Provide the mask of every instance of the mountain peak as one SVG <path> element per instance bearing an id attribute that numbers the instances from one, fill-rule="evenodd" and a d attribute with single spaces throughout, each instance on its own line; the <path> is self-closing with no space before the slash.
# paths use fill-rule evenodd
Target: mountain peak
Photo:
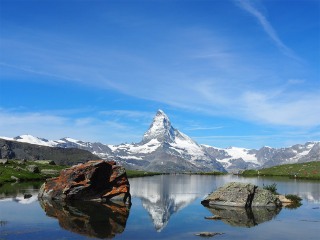
<path id="1" fill-rule="evenodd" d="M 158 110 L 156 114 L 159 115 L 157 114 L 161 115 L 159 114 L 166 115 L 163 110 L 159 109 Z"/>
<path id="2" fill-rule="evenodd" d="M 154 118 L 152 123 L 146 133 L 144 134 L 142 142 L 148 142 L 153 139 L 157 139 L 160 142 L 166 141 L 170 142 L 174 140 L 174 129 L 171 125 L 171 123 L 168 117 L 163 111 L 159 109 L 156 114 Z"/>

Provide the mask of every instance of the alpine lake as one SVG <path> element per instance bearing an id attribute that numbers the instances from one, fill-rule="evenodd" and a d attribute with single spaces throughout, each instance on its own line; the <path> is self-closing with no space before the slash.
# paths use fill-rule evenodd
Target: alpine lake
<path id="1" fill-rule="evenodd" d="M 38 239 L 128 239 L 239 239 L 247 240 L 252 239 L 281 239 L 285 240 L 302 239 L 307 240 L 320 239 L 320 182 L 294 179 L 258 177 L 247 178 L 235 175 L 211 176 L 207 175 L 184 175 L 162 175 L 129 179 L 131 188 L 132 202 L 131 208 L 116 204 L 101 204 L 89 202 L 81 202 L 69 204 L 59 204 L 38 201 L 37 194 L 41 183 L 26 183 L 6 184 L 0 187 L 0 239 L 29 239 L 33 240 Z M 277 191 L 282 194 L 296 194 L 302 198 L 302 206 L 295 208 L 288 208 L 284 207 L 277 209 L 259 208 L 255 209 L 231 208 L 206 208 L 200 202 L 210 193 L 226 183 L 233 181 L 251 183 L 262 187 L 276 182 Z M 196 235 L 202 232 L 219 233 L 211 238 Z M 218 214 L 222 219 L 209 219 Z M 28 198 L 24 198 L 25 194 L 29 194 Z"/>

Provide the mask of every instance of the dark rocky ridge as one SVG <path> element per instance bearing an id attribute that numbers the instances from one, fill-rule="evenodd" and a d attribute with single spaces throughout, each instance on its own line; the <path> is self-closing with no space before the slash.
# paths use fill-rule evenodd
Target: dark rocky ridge
<path id="1" fill-rule="evenodd" d="M 33 160 L 53 160 L 56 164 L 63 165 L 72 165 L 90 160 L 99 159 L 99 157 L 95 155 L 88 151 L 76 148 L 69 148 L 51 147 L 36 145 L 32 144 L 6 140 L 0 138 L 0 159 L 17 159 L 24 160 L 22 159 Z"/>

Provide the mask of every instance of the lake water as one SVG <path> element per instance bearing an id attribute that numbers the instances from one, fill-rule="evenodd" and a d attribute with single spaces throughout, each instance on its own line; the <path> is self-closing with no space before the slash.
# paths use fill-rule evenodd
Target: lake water
<path id="1" fill-rule="evenodd" d="M 64 239 L 89 239 L 96 238 L 105 239 L 109 238 L 120 239 L 203 239 L 195 234 L 202 232 L 213 232 L 224 233 L 209 239 L 289 239 L 303 239 L 307 240 L 320 239 L 320 182 L 279 178 L 245 178 L 233 175 L 221 176 L 172 175 L 159 176 L 130 179 L 132 199 L 132 205 L 130 209 L 120 205 L 110 204 L 77 203 L 70 205 L 61 205 L 50 202 L 39 202 L 36 197 L 40 184 L 5 185 L 0 188 L 0 239 Z M 200 204 L 201 200 L 208 194 L 226 183 L 231 181 L 248 182 L 261 186 L 276 183 L 278 191 L 283 194 L 296 194 L 303 198 L 302 206 L 296 209 L 283 208 L 278 210 L 261 208 L 247 212 L 243 209 L 208 209 Z M 223 216 L 223 220 L 209 220 L 204 218 L 216 214 Z M 27 199 L 22 198 L 24 193 L 29 193 L 33 196 Z"/>

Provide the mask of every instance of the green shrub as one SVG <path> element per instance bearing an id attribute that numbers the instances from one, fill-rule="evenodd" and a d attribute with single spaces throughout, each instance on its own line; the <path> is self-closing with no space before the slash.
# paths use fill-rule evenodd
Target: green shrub
<path id="1" fill-rule="evenodd" d="M 301 199 L 298 195 L 290 194 L 285 195 L 286 198 L 294 202 L 294 203 L 297 202 L 301 202 L 302 201 L 302 197 Z"/>
<path id="2" fill-rule="evenodd" d="M 302 199 L 298 196 L 293 194 L 289 194 L 285 195 L 286 198 L 292 201 L 292 204 L 288 205 L 285 206 L 285 208 L 291 209 L 295 209 L 301 206 L 303 204 L 301 203 Z"/>
<path id="3" fill-rule="evenodd" d="M 267 185 L 263 185 L 263 189 L 265 189 L 270 191 L 274 194 L 278 194 L 277 191 L 277 187 L 276 183 L 272 183 L 274 184 Z"/>

